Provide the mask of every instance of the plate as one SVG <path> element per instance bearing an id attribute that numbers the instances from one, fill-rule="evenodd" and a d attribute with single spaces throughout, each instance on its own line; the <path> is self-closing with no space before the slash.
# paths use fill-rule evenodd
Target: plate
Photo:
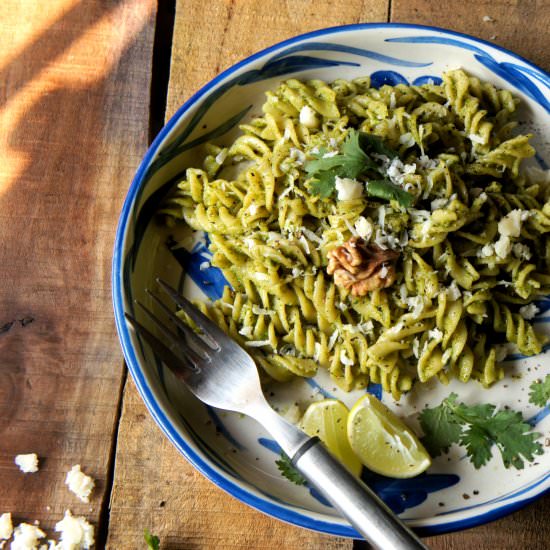
<path id="1" fill-rule="evenodd" d="M 144 289 L 153 287 L 157 275 L 180 287 L 192 298 L 217 298 L 225 282 L 216 268 L 200 269 L 209 253 L 204 235 L 180 234 L 186 245 L 171 253 L 165 242 L 174 233 L 159 225 L 154 215 L 162 199 L 185 168 L 193 165 L 199 147 L 209 141 L 229 143 L 239 124 L 258 112 L 267 91 L 286 78 L 348 79 L 369 75 L 374 85 L 437 82 L 445 70 L 462 67 L 473 75 L 512 91 L 524 101 L 519 117 L 534 135 L 532 142 L 539 152 L 535 160 L 542 169 L 548 168 L 546 135 L 550 135 L 550 76 L 513 53 L 472 37 L 437 28 L 398 24 L 366 24 L 325 29 L 296 37 L 259 52 L 222 73 L 191 97 L 164 127 L 147 152 L 132 183 L 120 217 L 113 259 L 113 297 L 117 327 L 128 367 L 152 416 L 179 451 L 210 480 L 243 502 L 284 521 L 329 534 L 358 538 L 358 534 L 315 490 L 294 485 L 281 476 L 274 462 L 279 456 L 278 446 L 254 420 L 204 406 L 186 391 L 152 354 L 150 349 L 127 327 L 122 313 L 133 310 L 134 299 L 147 300 Z M 435 534 L 477 525 L 507 514 L 543 494 L 550 486 L 550 451 L 545 448 L 545 453 L 523 470 L 505 470 L 498 456 L 480 470 L 475 470 L 459 448 L 452 448 L 450 453 L 436 459 L 426 474 L 407 480 L 392 480 L 366 472 L 363 479 L 409 524 L 422 534 Z M 510 356 L 505 359 L 506 378 L 485 390 L 477 382 L 420 385 L 402 398 L 398 407 L 384 395 L 385 403 L 414 425 L 416 413 L 426 405 L 435 406 L 453 390 L 468 404 L 488 402 L 521 410 L 531 425 L 543 434 L 550 432 L 549 410 L 532 407 L 527 398 L 529 384 L 549 371 L 548 351 L 534 357 Z M 362 395 L 362 391 L 340 392 L 323 371 L 313 379 L 268 385 L 268 400 L 285 416 L 294 413 L 294 402 L 303 408 L 319 396 L 336 397 L 350 406 Z M 550 330 L 550 300 L 542 300 L 536 322 L 541 330 Z M 381 396 L 380 388 L 372 384 L 368 390 Z"/>

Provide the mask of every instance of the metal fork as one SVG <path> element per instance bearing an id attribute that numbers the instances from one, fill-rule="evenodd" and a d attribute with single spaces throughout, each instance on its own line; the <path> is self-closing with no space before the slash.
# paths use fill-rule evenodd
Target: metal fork
<path id="1" fill-rule="evenodd" d="M 350 472 L 329 453 L 317 437 L 311 438 L 284 419 L 269 406 L 262 392 L 256 364 L 251 356 L 192 304 L 164 281 L 157 279 L 158 284 L 166 293 L 192 320 L 202 332 L 195 333 L 153 293 L 149 294 L 180 331 L 175 332 L 170 329 L 149 309 L 139 304 L 150 319 L 160 330 L 167 345 L 132 316 L 125 314 L 128 321 L 150 346 L 159 359 L 203 402 L 213 407 L 246 414 L 261 423 L 273 437 L 309 483 L 317 488 L 373 547 L 382 550 L 397 550 L 428 549 L 419 539 L 379 498 L 375 493 Z"/>

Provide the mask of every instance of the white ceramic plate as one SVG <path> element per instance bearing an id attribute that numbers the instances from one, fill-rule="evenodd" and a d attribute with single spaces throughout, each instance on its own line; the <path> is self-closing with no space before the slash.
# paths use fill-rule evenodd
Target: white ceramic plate
<path id="1" fill-rule="evenodd" d="M 188 100 L 167 124 L 149 149 L 132 183 L 119 222 L 113 265 L 113 294 L 117 326 L 127 363 L 141 394 L 155 420 L 181 453 L 198 469 L 220 487 L 250 505 L 280 519 L 318 531 L 357 538 L 359 534 L 313 490 L 294 485 L 282 477 L 274 464 L 279 454 L 277 446 L 254 420 L 206 408 L 185 390 L 127 327 L 122 313 L 133 310 L 133 299 L 147 300 L 144 291 L 158 275 L 182 287 L 189 296 L 218 297 L 224 282 L 216 268 L 198 269 L 207 253 L 203 239 L 188 239 L 188 245 L 173 255 L 165 244 L 170 233 L 155 223 L 154 213 L 175 178 L 188 166 L 197 165 L 196 149 L 209 140 L 228 143 L 235 134 L 236 125 L 258 110 L 264 100 L 264 93 L 286 78 L 349 79 L 369 74 L 374 84 L 437 82 L 445 70 L 461 67 L 482 79 L 511 90 L 525 102 L 519 117 L 534 134 L 533 143 L 539 152 L 536 162 L 546 170 L 549 160 L 545 138 L 550 128 L 550 76 L 515 54 L 471 37 L 435 28 L 395 24 L 365 24 L 321 30 L 286 41 L 254 55 L 222 73 Z M 453 448 L 450 454 L 436 459 L 427 473 L 411 480 L 391 480 L 366 472 L 364 478 L 401 517 L 425 535 L 474 526 L 509 513 L 544 493 L 550 486 L 550 451 L 546 451 L 536 462 L 519 471 L 505 469 L 498 455 L 485 467 L 476 471 L 459 448 Z M 453 390 L 468 404 L 488 402 L 521 410 L 538 432 L 550 432 L 549 412 L 529 405 L 527 397 L 529 383 L 550 371 L 547 352 L 533 358 L 509 357 L 506 361 L 506 378 L 486 391 L 475 382 L 419 385 L 401 400 L 399 408 L 384 396 L 388 405 L 414 424 L 415 414 L 426 405 L 435 406 Z M 272 403 L 284 413 L 296 401 L 303 407 L 321 395 L 335 396 L 352 406 L 362 392 L 339 392 L 324 372 L 313 380 L 271 385 L 267 393 Z M 539 328 L 548 330 L 550 300 L 540 302 Z M 375 385 L 368 390 L 381 394 Z"/>

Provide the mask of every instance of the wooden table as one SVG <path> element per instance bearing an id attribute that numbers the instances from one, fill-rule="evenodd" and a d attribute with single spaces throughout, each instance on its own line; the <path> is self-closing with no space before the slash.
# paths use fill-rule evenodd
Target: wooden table
<path id="1" fill-rule="evenodd" d="M 116 222 L 129 182 L 150 141 L 162 123 L 186 98 L 220 71 L 257 50 L 294 35 L 323 27 L 357 22 L 394 21 L 435 25 L 469 33 L 511 49 L 550 71 L 550 3 L 546 0 L 479 0 L 459 3 L 436 0 L 189 0 L 168 1 L 136 0 L 5 0 L 0 5 L 0 236 L 0 512 L 11 511 L 16 522 L 38 520 L 49 533 L 67 508 L 96 524 L 97 548 L 143 549 L 143 527 L 160 535 L 163 549 L 365 549 L 365 544 L 309 532 L 269 518 L 230 497 L 197 473 L 171 446 L 151 419 L 125 370 L 114 326 L 110 295 L 110 265 Z M 486 526 L 425 540 L 434 549 L 548 549 L 550 500 L 548 496 L 521 511 Z M 80 503 L 63 485 L 66 471 L 77 462 L 98 481 L 90 505 Z M 13 463 L 15 454 L 36 451 L 42 464 L 39 473 L 23 475 Z"/>

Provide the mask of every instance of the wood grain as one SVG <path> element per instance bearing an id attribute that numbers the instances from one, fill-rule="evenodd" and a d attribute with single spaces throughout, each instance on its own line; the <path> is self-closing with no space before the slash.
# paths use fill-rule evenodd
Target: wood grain
<path id="1" fill-rule="evenodd" d="M 50 531 L 68 507 L 98 524 L 102 504 L 110 489 L 106 484 L 123 374 L 120 348 L 115 334 L 110 294 L 110 264 L 116 223 L 127 186 L 147 144 L 149 81 L 155 4 L 148 0 L 133 2 L 81 2 L 58 0 L 43 3 L 9 0 L 0 7 L 0 209 L 0 269 L 3 277 L 0 292 L 0 378 L 0 512 L 11 511 L 16 522 L 38 520 Z M 98 481 L 90 504 L 82 504 L 64 485 L 66 472 L 77 462 Z M 23 475 L 14 464 L 15 454 L 35 452 L 40 456 L 40 472 Z"/>
<path id="2" fill-rule="evenodd" d="M 550 37 L 548 30 L 550 23 L 550 2 L 546 0 L 485 0 L 450 3 L 433 0 L 393 0 L 391 7 L 391 21 L 437 26 L 472 35 L 508 49 L 538 65 L 546 71 L 550 71 Z M 490 21 L 483 20 L 486 16 L 491 17 Z"/>

